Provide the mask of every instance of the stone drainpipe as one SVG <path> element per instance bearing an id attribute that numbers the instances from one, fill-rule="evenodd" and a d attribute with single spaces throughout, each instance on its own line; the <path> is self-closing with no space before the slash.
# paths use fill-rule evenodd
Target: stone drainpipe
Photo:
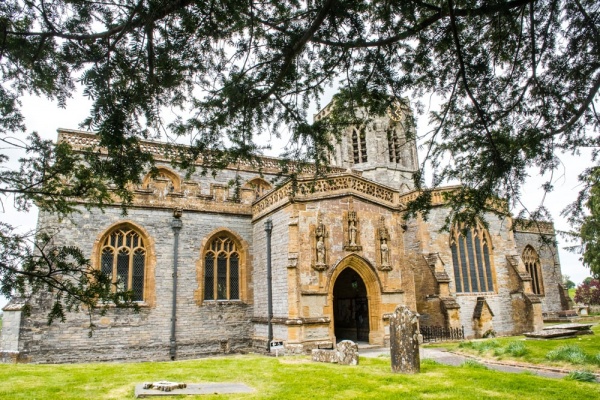
<path id="1" fill-rule="evenodd" d="M 269 219 L 265 222 L 266 242 L 266 257 L 267 279 L 267 290 L 268 312 L 268 318 L 267 322 L 268 326 L 267 351 L 271 352 L 270 351 L 271 342 L 273 339 L 272 318 L 273 316 L 272 293 L 272 282 L 271 259 L 271 236 L 273 224 L 271 219 Z"/>
<path id="2" fill-rule="evenodd" d="M 175 208 L 173 214 L 173 219 L 171 222 L 171 227 L 174 233 L 173 256 L 173 266 L 172 306 L 171 325 L 170 348 L 170 356 L 171 360 L 175 360 L 176 356 L 176 321 L 177 299 L 177 280 L 178 256 L 179 234 L 183 225 L 181 220 L 182 212 L 182 208 Z"/>

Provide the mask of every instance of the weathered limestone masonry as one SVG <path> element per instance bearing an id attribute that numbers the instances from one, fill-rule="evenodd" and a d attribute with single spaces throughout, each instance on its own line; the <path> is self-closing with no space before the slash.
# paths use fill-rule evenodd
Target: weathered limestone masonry
<path id="1" fill-rule="evenodd" d="M 232 191 L 226 184 L 237 174 L 231 170 L 223 170 L 212 180 L 196 174 L 188 182 L 166 164 L 159 162 L 160 175 L 154 178 L 148 176 L 136 191 L 136 199 L 125 217 L 117 207 L 88 211 L 81 207 L 80 211 L 61 221 L 50 215 L 39 214 L 38 230 L 52 232 L 55 245 L 77 246 L 91 255 L 92 262 L 97 264 L 101 237 L 113 227 L 124 226 L 135 228 L 146 241 L 147 256 L 144 297 L 139 315 L 127 310 L 112 309 L 106 316 L 92 318 L 96 328 L 92 337 L 88 338 L 89 317 L 83 313 L 70 313 L 65 324 L 57 323 L 47 327 L 46 320 L 49 304 L 44 297 L 29 299 L 33 309 L 30 317 L 21 316 L 21 308 L 16 301 L 5 309 L 5 320 L 8 324 L 3 331 L 3 358 L 8 361 L 17 358 L 21 361 L 38 362 L 106 361 L 111 360 L 165 360 L 169 358 L 169 338 L 171 325 L 173 253 L 172 208 L 179 207 L 184 209 L 179 242 L 179 264 L 177 302 L 177 357 L 182 358 L 234 351 L 250 346 L 252 335 L 250 320 L 253 314 L 252 273 L 252 229 L 250 204 L 256 196 L 256 186 L 245 186 L 240 201 L 231 201 Z M 203 301 L 202 255 L 208 240 L 221 232 L 227 233 L 236 240 L 241 250 L 245 253 L 240 285 L 241 299 L 226 301 Z M 78 140 L 94 141 L 93 135 L 61 132 L 62 138 L 76 145 Z M 249 182 L 260 175 L 256 172 L 240 171 L 241 178 Z M 268 184 L 266 180 L 261 179 L 259 183 Z"/>
<path id="2" fill-rule="evenodd" d="M 282 250 L 280 255 L 273 254 L 273 273 L 287 278 L 286 287 L 279 287 L 284 281 L 273 282 L 275 311 L 275 340 L 285 340 L 288 351 L 305 351 L 315 348 L 333 348 L 336 340 L 344 339 L 336 336 L 334 320 L 334 284 L 342 272 L 349 268 L 356 271 L 366 286 L 368 301 L 368 317 L 369 334 L 367 340 L 371 343 L 383 344 L 389 341 L 389 316 L 398 304 L 408 304 L 415 309 L 412 272 L 405 261 L 403 223 L 398 202 L 398 195 L 393 189 L 371 184 L 356 174 L 339 174 L 330 178 L 317 181 L 311 192 L 307 187 L 313 180 L 300 181 L 298 191 L 293 193 L 285 186 L 267 195 L 254 205 L 254 243 L 256 250 L 265 245 L 264 221 L 268 215 L 273 221 L 273 235 L 280 243 L 272 248 Z M 255 314 L 261 317 L 255 319 L 255 339 L 265 342 L 266 334 L 266 278 L 259 278 L 255 284 Z M 257 251 L 254 259 L 255 277 L 262 277 L 266 275 L 264 251 Z M 381 232 L 386 234 L 391 249 L 385 266 L 381 256 Z M 322 265 L 318 259 L 317 234 L 321 230 L 325 250 Z M 353 246 L 349 228 L 350 219 L 358 226 Z M 278 288 L 284 295 L 279 301 L 275 298 Z"/>
<path id="3" fill-rule="evenodd" d="M 565 288 L 562 283 L 562 277 L 558 255 L 558 250 L 556 243 L 554 227 L 552 223 L 542 222 L 528 223 L 528 221 L 518 220 L 514 220 L 514 236 L 517 254 L 522 256 L 528 246 L 532 248 L 538 255 L 542 274 L 542 279 L 540 283 L 540 295 L 543 313 L 549 316 L 554 316 L 560 311 L 566 308 L 570 308 L 568 303 L 563 305 Z"/>
<path id="4" fill-rule="evenodd" d="M 544 268 L 540 280 L 546 283 L 545 296 L 533 293 L 531 285 L 531 277 L 520 258 L 523 248 L 527 245 L 535 245 L 540 237 L 539 233 L 513 233 L 511 219 L 501 219 L 490 214 L 486 217 L 490 242 L 490 262 L 493 290 L 460 292 L 456 284 L 456 267 L 451 250 L 451 232 L 441 231 L 437 228 L 444 224 L 448 212 L 441 204 L 432 210 L 427 221 L 417 219 L 409 222 L 409 231 L 416 231 L 410 246 L 410 250 L 424 254 L 421 261 L 416 255 L 416 262 L 421 273 L 416 275 L 417 298 L 417 308 L 421 315 L 421 324 L 454 327 L 464 326 L 466 337 L 481 337 L 487 332 L 503 335 L 513 334 L 541 329 L 542 319 L 540 299 L 546 297 L 549 309 L 554 310 L 560 309 L 559 290 L 556 273 L 560 278 L 560 267 L 555 246 L 553 252 L 541 252 L 545 257 L 539 258 Z M 553 230 L 547 234 L 554 238 Z M 478 262 L 474 259 L 468 259 L 470 263 Z M 552 259 L 548 260 L 548 254 L 553 254 Z"/>
<path id="5" fill-rule="evenodd" d="M 378 116 L 369 116 L 367 125 L 362 127 L 349 127 L 344 131 L 331 156 L 331 165 L 345 167 L 352 167 L 353 170 L 361 172 L 362 176 L 370 180 L 393 188 L 402 193 L 409 192 L 413 187 L 412 175 L 418 170 L 417 150 L 414 142 L 415 132 L 412 113 L 408 103 L 404 104 L 397 103 L 386 115 Z M 333 103 L 330 103 L 314 116 L 316 121 L 327 118 L 333 109 Z M 364 116 L 364 112 L 358 111 Z"/>
<path id="6" fill-rule="evenodd" d="M 129 209 L 127 220 L 144 229 L 152 239 L 156 255 L 154 289 L 148 288 L 155 295 L 154 304 L 142 305 L 139 315 L 127 310 L 111 310 L 105 317 L 97 317 L 92 321 L 97 327 L 90 339 L 86 328 L 90 322 L 84 313 L 73 313 L 68 315 L 66 324 L 56 323 L 50 326 L 45 323 L 48 304 L 41 299 L 36 302 L 31 317 L 23 318 L 19 343 L 19 353 L 31 362 L 55 362 L 129 360 L 166 360 L 169 356 L 169 340 L 171 313 L 173 250 L 173 234 L 170 227 L 171 211 L 136 209 Z M 227 352 L 249 346 L 251 337 L 249 321 L 252 315 L 252 297 L 246 302 L 235 301 L 208 302 L 198 305 L 195 295 L 199 288 L 196 265 L 201 254 L 201 239 L 220 229 L 226 228 L 237 233 L 245 242 L 252 243 L 250 218 L 238 216 L 184 213 L 180 237 L 177 312 L 178 357 L 184 358 L 198 356 L 202 354 Z M 96 211 L 73 214 L 71 221 L 57 221 L 46 215 L 39 217 L 44 226 L 56 231 L 55 244 L 76 245 L 91 252 L 96 239 L 112 224 L 124 221 L 119 208 L 107 208 L 104 212 Z"/>
<path id="7" fill-rule="evenodd" d="M 434 207 L 428 218 L 403 219 L 405 204 L 416 196 L 411 179 L 418 166 L 409 108 L 399 106 L 384 116 L 374 118 L 361 129 L 345 129 L 331 156 L 332 167 L 328 175 L 316 178 L 311 166 L 294 182 L 274 183 L 280 172 L 279 160 L 265 157 L 257 164 L 244 163 L 226 168 L 210 178 L 197 173 L 188 178 L 169 164 L 163 144 L 144 142 L 141 147 L 155 156 L 159 173 L 145 176 L 134 190 L 135 197 L 126 217 L 117 205 L 89 211 L 81 205 L 79 212 L 62 221 L 43 213 L 39 215 L 38 230 L 52 233 L 55 245 L 77 246 L 89 255 L 92 266 L 112 276 L 113 283 L 132 290 L 141 312 L 113 308 L 104 316 L 94 315 L 91 322 L 96 326 L 92 339 L 88 337 L 89 318 L 84 312 L 70 313 L 65 323 L 45 324 L 50 303 L 47 295 L 13 299 L 4 309 L 0 359 L 6 362 L 71 362 L 121 360 L 162 360 L 241 351 L 247 347 L 268 348 L 268 298 L 266 220 L 271 220 L 272 322 L 273 340 L 284 342 L 285 352 L 298 353 L 333 348 L 341 340 L 386 345 L 390 343 L 390 318 L 399 304 L 419 313 L 421 326 L 463 327 L 467 337 L 535 331 L 542 325 L 542 312 L 551 314 L 569 306 L 561 303 L 560 269 L 551 223 L 533 227 L 487 215 L 487 230 L 483 225 L 465 229 L 454 225 L 450 232 L 440 231 L 449 212 L 442 193 L 456 189 L 452 187 L 432 191 Z M 62 130 L 58 138 L 81 150 L 92 148 L 99 152 L 97 136 L 86 133 Z M 174 209 L 182 225 L 178 238 L 178 273 L 174 281 Z M 175 326 L 172 325 L 174 283 L 177 289 Z M 21 315 L 25 303 L 33 308 L 30 316 Z M 315 117 L 326 119 L 330 105 Z M 551 246 L 541 245 L 540 237 L 549 238 Z M 230 183 L 234 181 L 242 182 L 238 191 Z M 198 159 L 198 170 L 202 171 L 202 159 Z"/>

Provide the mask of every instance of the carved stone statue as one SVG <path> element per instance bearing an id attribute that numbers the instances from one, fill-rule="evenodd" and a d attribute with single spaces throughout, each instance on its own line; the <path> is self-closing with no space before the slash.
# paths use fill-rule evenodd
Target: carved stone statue
<path id="1" fill-rule="evenodd" d="M 356 246 L 356 242 L 357 230 L 355 221 L 350 220 L 352 221 L 348 222 L 350 223 L 349 228 L 350 246 Z"/>
<path id="2" fill-rule="evenodd" d="M 323 236 L 318 236 L 317 239 L 317 243 L 316 247 L 317 251 L 317 265 L 321 265 L 325 263 L 325 246 L 323 240 Z"/>
<path id="3" fill-rule="evenodd" d="M 389 233 L 385 225 L 385 218 L 381 216 L 380 221 L 380 225 L 377 232 L 378 232 L 380 259 L 381 265 L 380 263 L 379 269 L 383 271 L 390 271 L 392 268 L 390 262 L 390 249 L 388 244 L 389 238 Z"/>
<path id="4" fill-rule="evenodd" d="M 350 251 L 358 251 L 362 250 L 362 247 L 358 245 L 358 219 L 355 211 L 348 211 L 347 229 L 348 239 L 347 243 L 344 247 L 345 250 Z"/>
<path id="5" fill-rule="evenodd" d="M 326 259 L 326 249 L 324 239 L 327 235 L 325 226 L 322 221 L 320 213 L 319 213 L 317 218 L 318 222 L 315 230 L 316 242 L 315 251 L 316 249 L 316 261 L 314 266 L 313 264 L 313 268 L 319 271 L 327 270 Z"/>
<path id="6" fill-rule="evenodd" d="M 389 249 L 388 247 L 386 238 L 385 237 L 381 239 L 380 252 L 381 250 L 381 261 L 382 267 L 389 267 Z"/>

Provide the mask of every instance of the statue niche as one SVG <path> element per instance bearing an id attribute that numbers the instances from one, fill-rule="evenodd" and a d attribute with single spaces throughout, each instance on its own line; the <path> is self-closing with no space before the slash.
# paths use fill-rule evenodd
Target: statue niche
<path id="1" fill-rule="evenodd" d="M 377 241 L 379 252 L 379 269 L 383 271 L 388 271 L 392 270 L 391 262 L 390 257 L 390 253 L 389 240 L 390 242 L 389 232 L 385 224 L 385 218 L 382 216 L 380 219 L 380 225 L 377 231 Z"/>
<path id="2" fill-rule="evenodd" d="M 348 212 L 345 225 L 346 227 L 346 242 L 344 246 L 344 250 L 353 252 L 362 250 L 362 246 L 359 245 L 359 221 L 355 211 L 352 210 Z"/>
<path id="3" fill-rule="evenodd" d="M 313 252 L 315 256 L 315 262 L 312 268 L 318 271 L 323 271 L 327 269 L 327 265 L 326 261 L 327 251 L 325 241 L 326 236 L 327 238 L 327 232 L 325 226 L 322 221 L 321 216 L 319 212 L 317 219 L 317 225 L 315 228 L 314 238 L 315 237 L 314 243 L 315 243 Z"/>

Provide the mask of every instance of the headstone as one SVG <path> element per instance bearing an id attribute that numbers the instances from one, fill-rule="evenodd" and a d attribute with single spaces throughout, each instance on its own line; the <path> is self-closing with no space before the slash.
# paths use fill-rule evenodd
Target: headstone
<path id="1" fill-rule="evenodd" d="M 419 331 L 418 314 L 412 311 L 406 306 L 398 306 L 390 319 L 390 340 L 391 366 L 393 372 L 412 373 L 416 373 L 420 372 L 420 364 L 419 345 L 422 341 L 422 336 Z"/>
<path id="2" fill-rule="evenodd" d="M 311 353 L 312 361 L 319 362 L 334 363 L 338 363 L 338 356 L 336 350 L 319 349 L 313 349 Z"/>
<path id="3" fill-rule="evenodd" d="M 341 340 L 337 345 L 338 363 L 344 365 L 358 365 L 359 358 L 358 355 L 358 345 L 352 341 L 348 340 Z"/>

